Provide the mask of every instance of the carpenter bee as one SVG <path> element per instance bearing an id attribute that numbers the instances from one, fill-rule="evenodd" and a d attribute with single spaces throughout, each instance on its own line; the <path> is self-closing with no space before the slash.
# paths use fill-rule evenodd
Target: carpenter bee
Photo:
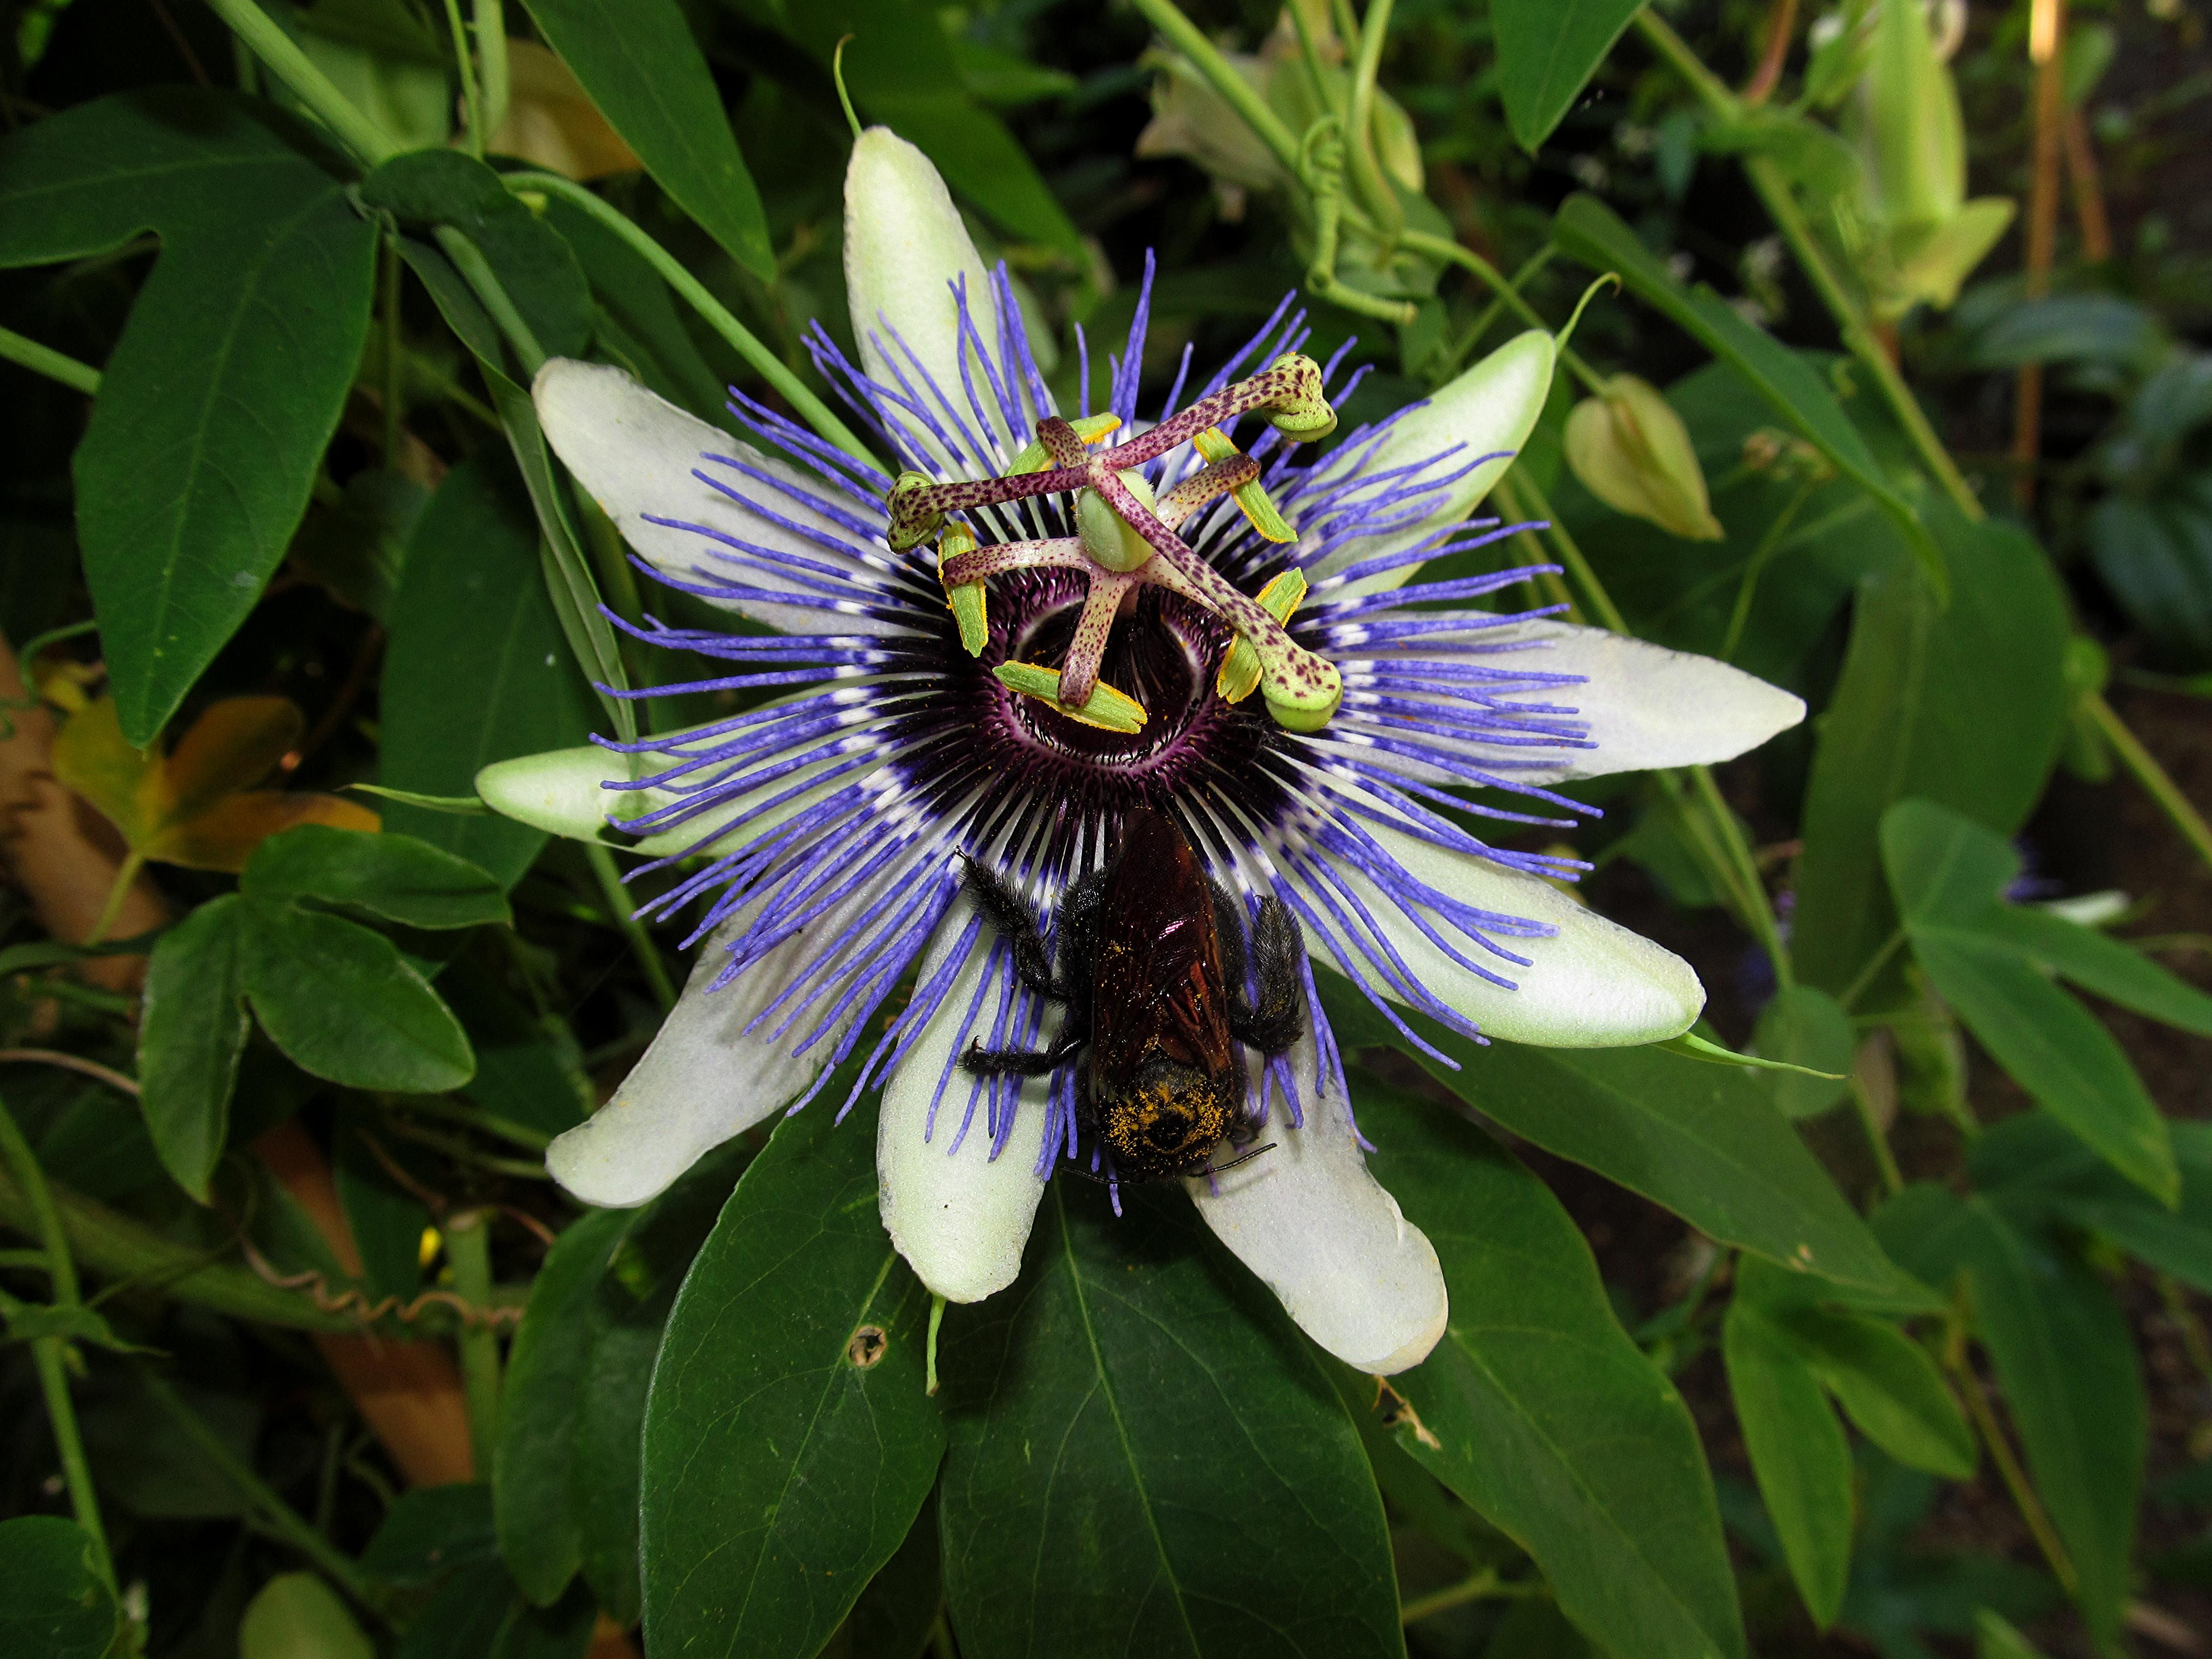
<path id="1" fill-rule="evenodd" d="M 969 859 L 964 884 L 983 917 L 1012 945 L 1018 976 L 1032 993 L 1066 1004 L 1067 1016 L 1058 1042 L 1043 1052 L 987 1049 L 972 1041 L 962 1066 L 975 1075 L 1048 1074 L 1088 1047 L 1077 1076 L 1078 1123 L 1106 1144 L 1117 1179 L 1139 1182 L 1212 1173 L 1211 1156 L 1224 1139 L 1240 1148 L 1255 1138 L 1239 1042 L 1270 1057 L 1285 1053 L 1303 1032 L 1306 1012 L 1298 961 L 1302 945 L 1285 905 L 1272 896 L 1261 902 L 1253 942 L 1260 995 L 1248 1001 L 1246 937 L 1242 904 L 1208 878 L 1188 838 L 1170 817 L 1141 809 L 1130 814 L 1113 862 L 1070 888 L 1061 908 L 1056 977 L 1034 912 L 1003 878 Z"/>

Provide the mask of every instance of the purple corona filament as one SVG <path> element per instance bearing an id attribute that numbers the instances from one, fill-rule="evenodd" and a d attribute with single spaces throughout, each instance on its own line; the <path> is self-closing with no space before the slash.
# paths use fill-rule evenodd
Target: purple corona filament
<path id="1" fill-rule="evenodd" d="M 669 517 L 654 521 L 696 534 L 697 558 L 687 572 L 640 567 L 675 590 L 775 608 L 797 624 L 771 635 L 675 628 L 648 616 L 634 635 L 726 665 L 728 671 L 651 692 L 751 691 L 771 700 L 692 732 L 605 746 L 659 763 L 637 781 L 611 784 L 620 826 L 641 833 L 696 830 L 684 850 L 640 871 L 696 861 L 652 908 L 663 915 L 702 900 L 695 939 L 713 932 L 724 958 L 714 985 L 769 975 L 751 1024 L 821 1064 L 809 1101 L 842 1061 L 861 1062 L 841 1113 L 912 1054 L 933 1021 L 964 1018 L 988 1048 L 1036 1042 L 1048 1017 L 959 897 L 963 855 L 989 864 L 1050 916 L 1067 886 L 1110 861 L 1125 812 L 1139 806 L 1175 815 L 1215 879 L 1248 904 L 1282 897 L 1308 938 L 1415 1046 L 1428 1049 L 1392 1003 L 1480 1041 L 1475 1024 L 1424 985 L 1401 946 L 1417 937 L 1463 969 L 1509 990 L 1529 961 L 1511 945 L 1555 929 L 1474 907 L 1407 871 L 1375 832 L 1383 830 L 1525 873 L 1570 878 L 1585 866 L 1492 847 L 1465 827 L 1469 817 L 1554 825 L 1589 810 L 1530 781 L 1592 745 L 1571 695 L 1582 677 L 1551 671 L 1523 624 L 1559 607 L 1503 615 L 1454 608 L 1528 579 L 1533 568 L 1472 574 L 1465 559 L 1520 529 L 1486 520 L 1443 526 L 1402 550 L 1350 558 L 1346 550 L 1427 524 L 1482 456 L 1455 450 L 1382 467 L 1375 459 L 1398 416 L 1352 433 L 1328 456 L 1307 447 L 1364 372 L 1301 356 L 1305 320 L 1286 300 L 1188 406 L 1110 447 L 1091 450 L 1052 407 L 1002 266 L 985 308 L 956 284 L 962 372 L 943 385 L 888 325 L 877 333 L 880 377 L 850 362 L 817 328 L 808 349 L 899 468 L 889 477 L 734 391 L 729 413 L 763 447 L 698 456 L 695 477 L 787 533 L 779 546 Z M 1062 1067 L 1025 1108 L 1018 1079 L 965 1074 L 952 1054 L 930 1080 L 929 1143 L 951 1148 L 978 1134 L 1002 1152 L 1022 1109 L 1045 1112 L 1040 1175 L 1064 1159 L 1095 1166 L 1100 1148 L 1079 1146 L 1074 1068 Z M 1341 701 L 1317 729 L 1293 730 L 1216 688 L 1216 667 L 1240 636 L 1261 650 L 1273 690 L 1310 664 L 1340 679 Z M 1255 1101 L 1299 1126 L 1316 1106 L 1300 1077 L 1349 1115 L 1342 1063 L 1305 967 L 1312 1059 L 1255 1067 Z M 1153 552 L 1135 571 L 1108 570 L 1086 552 L 1076 507 L 1093 489 Z M 1150 264 L 1128 339 L 1111 368 L 1109 411 L 1133 428 L 1151 295 Z M 1104 729 L 1071 714 L 1095 682 L 1110 682 L 1142 706 L 1140 730 Z M 980 651 L 965 647 L 946 592 L 988 580 L 990 604 Z M 1296 531 L 1295 543 L 1267 540 L 1229 496 L 1256 482 Z M 1062 659 L 1060 706 L 1013 689 L 997 669 Z M 1227 459 L 1204 460 L 1192 441 L 1259 418 L 1267 424 Z M 1254 598 L 1289 572 L 1306 581 L 1304 604 L 1281 622 Z M 951 513 L 975 544 L 943 561 L 922 543 Z M 1431 560 L 1458 574 L 1378 588 L 1374 580 Z M 960 965 L 986 945 L 981 982 L 963 988 Z M 1535 811 L 1468 797 L 1472 789 L 1518 797 Z M 1049 465 L 1012 471 L 1034 441 Z"/>

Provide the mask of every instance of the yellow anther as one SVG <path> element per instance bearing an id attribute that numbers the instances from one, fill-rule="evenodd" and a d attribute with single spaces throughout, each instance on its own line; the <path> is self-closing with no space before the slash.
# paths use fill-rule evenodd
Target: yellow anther
<path id="1" fill-rule="evenodd" d="M 1283 544 L 1297 541 L 1297 533 L 1276 507 L 1263 484 L 1256 479 L 1231 492 L 1231 498 L 1252 527 L 1266 540 Z M 1210 465 L 1236 457 L 1243 452 L 1218 428 L 1210 428 L 1193 439 L 1193 445 L 1203 460 Z"/>
<path id="2" fill-rule="evenodd" d="M 948 606 L 956 618 L 963 647 L 972 656 L 980 655 L 988 640 L 987 595 L 983 581 L 977 580 L 946 588 Z M 939 544 L 939 566 L 940 577 L 948 562 L 975 550 L 979 544 L 967 526 L 956 523 L 948 526 Z"/>
<path id="3" fill-rule="evenodd" d="M 1127 735 L 1140 731 L 1146 722 L 1146 712 L 1140 704 L 1103 681 L 1097 682 L 1084 706 L 1072 709 L 1059 702 L 1060 670 L 1012 661 L 994 670 L 995 677 L 1010 689 L 1048 704 L 1057 712 L 1085 725 Z"/>
<path id="4" fill-rule="evenodd" d="M 1237 703 L 1249 696 L 1258 686 L 1263 669 L 1259 652 L 1240 634 L 1235 638 L 1217 673 L 1217 691 L 1227 702 Z M 1309 590 L 1304 573 L 1294 568 L 1280 573 L 1262 589 L 1255 601 L 1279 623 L 1287 623 Z"/>

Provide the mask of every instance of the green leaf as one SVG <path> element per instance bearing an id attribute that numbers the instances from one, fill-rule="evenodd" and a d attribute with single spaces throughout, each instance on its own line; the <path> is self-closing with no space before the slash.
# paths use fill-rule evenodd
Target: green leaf
<path id="1" fill-rule="evenodd" d="M 1514 139 L 1532 154 L 1556 127 L 1641 6 L 1641 0 L 1495 0 L 1491 15 L 1496 35 L 1498 86 Z"/>
<path id="2" fill-rule="evenodd" d="M 1044 1193 L 1022 1281 L 980 1304 L 947 1315 L 943 1364 L 952 1429 L 939 1498 L 946 1602 L 963 1654 L 974 1659 L 1109 1651 L 1152 1656 L 1398 1655 L 1403 1652 L 1384 1513 L 1354 1426 L 1317 1352 L 1297 1334 L 1271 1296 L 1214 1244 L 1182 1194 L 1124 1188 L 1119 1220 L 1101 1190 L 1055 1180 Z"/>
<path id="3" fill-rule="evenodd" d="M 302 900 L 352 906 L 404 926 L 433 931 L 513 921 L 501 884 L 479 867 L 430 843 L 403 834 L 355 831 L 307 823 L 268 838 L 257 848 L 241 877 L 240 891 L 251 899 L 271 904 Z"/>
<path id="4" fill-rule="evenodd" d="M 504 186 L 497 174 L 472 156 L 454 149 L 426 149 L 403 154 L 375 168 L 359 185 L 362 201 L 411 227 L 449 227 L 465 235 L 483 256 L 545 356 L 580 356 L 590 337 L 593 308 L 582 268 L 564 239 Z"/>
<path id="5" fill-rule="evenodd" d="M 1783 1115 L 1794 1120 L 1813 1117 L 1830 1109 L 1846 1095 L 1856 1042 L 1849 1016 L 1832 997 L 1814 987 L 1799 984 L 1780 991 L 1760 1013 L 1752 1047 L 1759 1054 L 1805 1068 L 1803 1074 L 1766 1074 L 1761 1085 Z"/>
<path id="6" fill-rule="evenodd" d="M 2051 1217 L 2109 1239 L 2147 1264 L 2206 1292 L 2212 1292 L 2212 1126 L 2172 1121 L 2167 1125 L 2182 1179 L 2179 1208 L 2170 1209 L 2118 1174 L 2050 1114 L 2033 1111 L 2009 1117 L 1977 1137 L 1968 1154 L 1974 1183 L 2010 1216 L 2033 1220 Z"/>
<path id="7" fill-rule="evenodd" d="M 2113 492 L 2100 501 L 2088 515 L 2087 544 L 2098 573 L 2135 625 L 2154 643 L 2159 659 L 2179 670 L 2212 667 L 2212 471 L 2197 471 L 2145 492 Z"/>
<path id="8" fill-rule="evenodd" d="M 1739 1263 L 1736 1301 L 1754 1306 L 1796 1345 L 1803 1360 L 1865 1435 L 1901 1463 L 1955 1479 L 1970 1479 L 1977 1461 L 1973 1437 L 1958 1405 L 1927 1352 L 1886 1319 L 1818 1305 L 1818 1285 L 1752 1259 Z"/>
<path id="9" fill-rule="evenodd" d="M 149 959 L 138 1045 L 141 1104 L 156 1150 L 172 1176 L 198 1202 L 210 1202 L 208 1182 L 227 1143 L 230 1103 L 247 1034 L 240 945 L 240 901 L 228 894 L 199 907 L 161 937 Z"/>
<path id="10" fill-rule="evenodd" d="M 1416 1055 L 1432 1076 L 1509 1130 L 1663 1205 L 1718 1242 L 1739 1246 L 1797 1271 L 1869 1291 L 1917 1299 L 1922 1294 L 1892 1262 L 1748 1072 L 1686 1060 L 1651 1047 L 1582 1050 L 1540 1048 L 1503 1042 L 1480 1047 L 1416 1015 L 1407 1022 L 1460 1069 Z M 1334 972 L 1316 975 L 1332 1024 L 1343 1047 L 1395 1043 L 1395 1034 L 1365 999 Z"/>
<path id="11" fill-rule="evenodd" d="M 591 1335 L 585 1317 L 602 1274 L 635 1218 L 629 1211 L 592 1211 L 561 1233 L 532 1283 L 527 1307 L 515 1338 L 502 1389 L 500 1428 L 493 1468 L 495 1512 L 501 1554 L 526 1597 L 541 1607 L 557 1602 L 581 1562 L 581 1529 L 570 1492 L 580 1404 L 587 1375 Z"/>
<path id="12" fill-rule="evenodd" d="M 444 1092 L 467 1082 L 473 1071 L 473 1059 L 461 1026 L 429 985 L 385 937 L 337 916 L 246 901 L 243 957 L 246 992 L 264 1030 L 291 1060 L 313 1075 L 356 1088 L 416 1093 Z"/>
<path id="13" fill-rule="evenodd" d="M 494 1559 L 496 1549 L 489 1485 L 481 1481 L 403 1492 L 393 1502 L 359 1561 L 364 1571 L 386 1583 L 404 1587 L 431 1585 L 460 1565 Z"/>
<path id="14" fill-rule="evenodd" d="M 1543 1183 L 1475 1126 L 1362 1078 L 1356 1087 L 1359 1125 L 1376 1147 L 1369 1167 L 1435 1244 L 1451 1297 L 1451 1316 L 1443 1343 L 1424 1364 L 1390 1380 L 1416 1415 L 1396 1429 L 1397 1445 L 1534 1555 L 1565 1613 L 1606 1648 L 1645 1659 L 1744 1653 L 1744 1639 L 1711 1480 L 1692 1423 L 1679 1396 L 1617 1323 L 1584 1238 Z"/>
<path id="15" fill-rule="evenodd" d="M 1972 1429 L 1928 1352 L 1887 1321 L 1862 1314 L 1799 1308 L 1778 1314 L 1774 1322 L 1795 1345 L 1813 1372 L 1862 1432 L 1899 1462 L 1955 1480 L 1972 1478 L 1978 1452 Z"/>
<path id="16" fill-rule="evenodd" d="M 95 1568 L 96 1547 L 91 1536 L 72 1521 L 45 1516 L 20 1516 L 0 1522 L 0 1650 L 44 1659 L 102 1659 L 121 1623 L 119 1609 Z"/>
<path id="17" fill-rule="evenodd" d="M 257 600 L 298 527 L 362 350 L 372 299 L 376 230 L 352 208 L 317 138 L 266 105 L 224 93 L 165 87 L 98 100 L 25 127 L 0 144 L 0 267 L 49 263 L 105 252 L 150 229 L 163 246 L 112 356 L 74 465 L 79 538 L 122 730 L 132 745 L 148 745 Z"/>
<path id="18" fill-rule="evenodd" d="M 2171 1206 L 2179 1201 L 2180 1179 L 2164 1121 L 2118 1042 L 2094 1016 L 2051 983 L 2037 961 L 2017 947 L 2022 936 L 2068 954 L 2078 948 L 2067 932 L 2087 933 L 2051 915 L 2035 915 L 2024 930 L 2010 927 L 1997 896 L 2017 872 L 2018 860 L 2002 837 L 1931 802 L 1911 799 L 1893 806 L 1881 822 L 1881 847 L 1916 957 L 1935 986 L 1990 1052 L 2033 1097 L 2118 1170 Z M 2140 958 L 2141 977 L 2115 974 L 2109 956 L 2093 946 L 2078 951 L 2093 972 L 2118 979 L 2132 990 L 2146 990 L 2160 970 Z M 2100 939 L 2118 953 L 2126 948 Z"/>
<path id="19" fill-rule="evenodd" d="M 588 706 L 539 571 L 538 526 L 511 460 L 487 451 L 448 473 L 418 524 L 394 605 L 380 693 L 382 780 L 389 787 L 427 794 L 472 795 L 475 775 L 492 762 L 580 744 L 589 734 Z M 459 818 L 401 805 L 385 813 L 386 829 L 404 830 L 490 871 L 503 886 L 511 886 L 536 858 L 547 836 L 528 826 L 497 816 Z"/>
<path id="20" fill-rule="evenodd" d="M 682 1281 L 713 1227 L 744 1159 L 742 1148 L 732 1145 L 703 1158 L 672 1191 L 636 1215 L 598 1284 L 586 1315 L 589 1349 L 578 1414 L 570 1495 L 579 1521 L 581 1571 L 610 1616 L 626 1626 L 636 1623 L 643 1601 L 639 1575 L 642 1426 L 652 1376 L 671 1310 Z"/>
<path id="21" fill-rule="evenodd" d="M 239 1659 L 374 1659 L 376 1650 L 339 1596 L 313 1572 L 296 1571 L 277 1575 L 264 1583 L 246 1608 L 239 1630 Z"/>
<path id="22" fill-rule="evenodd" d="M 1568 1622 L 1551 1601 L 1532 1597 L 1512 1603 L 1498 1623 L 1483 1652 L 1483 1659 L 1601 1659 L 1600 1651 Z"/>
<path id="23" fill-rule="evenodd" d="M 2003 836 L 2017 829 L 2041 793 L 2057 752 L 2069 700 L 2062 673 L 2067 603 L 2039 549 L 2019 531 L 1992 522 L 1966 526 L 1938 505 L 1929 510 L 1953 577 L 1953 602 L 1942 611 L 1909 570 L 1874 576 L 1863 586 L 1840 680 L 1823 724 L 1806 796 L 1792 951 L 1801 979 L 1839 995 L 1886 945 L 1897 924 L 1882 873 L 1877 833 L 1883 813 L 1896 801 L 1918 795 L 1951 807 Z"/>
<path id="24" fill-rule="evenodd" d="M 429 1599 L 394 1650 L 392 1659 L 583 1659 L 591 1644 L 597 1611 L 589 1593 L 578 1584 L 555 1607 L 539 1609 L 519 1596 L 503 1565 L 495 1559 L 467 1564 L 448 1578 Z"/>
<path id="25" fill-rule="evenodd" d="M 1853 1530 L 1851 1457 L 1844 1432 L 1813 1371 L 1794 1344 L 1755 1304 L 1740 1298 L 1733 1302 L 1723 1324 L 1723 1352 L 1732 1399 L 1758 1486 L 1798 1590 L 1816 1626 L 1825 1632 L 1834 1623 L 1848 1583 Z"/>
<path id="26" fill-rule="evenodd" d="M 1744 319 L 1705 284 L 1686 292 L 1619 216 L 1595 196 L 1577 193 L 1563 204 L 1554 221 L 1553 239 L 1564 252 L 1594 270 L 1617 271 L 1629 287 L 1749 380 L 1780 418 L 1881 504 L 1911 541 L 1940 603 L 1948 577 L 1942 561 L 1914 507 L 1887 477 L 1832 392 L 1796 355 Z"/>
<path id="27" fill-rule="evenodd" d="M 2081 1262 L 2015 1225 L 1984 1197 L 1960 1200 L 1940 1187 L 1912 1186 L 1876 1212 L 1875 1226 L 1900 1261 L 1935 1283 L 1967 1273 L 1978 1334 L 1988 1350 L 2022 1444 L 2030 1474 L 2078 1573 L 2076 1600 L 2101 1650 L 2115 1651 L 2125 1600 L 2147 1436 L 2143 1388 L 2128 1322 L 2097 1277 Z"/>
<path id="28" fill-rule="evenodd" d="M 646 1410 L 643 1458 L 643 1576 L 647 1625 L 658 1650 L 812 1656 L 904 1538 L 935 1477 L 945 1440 L 939 1405 L 924 1393 L 923 1344 L 929 1297 L 885 1237 L 878 1212 L 873 1122 L 864 1110 L 841 1128 L 821 1105 L 780 1121 L 767 1149 L 747 1169 L 677 1297 Z"/>
<path id="29" fill-rule="evenodd" d="M 760 196 L 740 155 L 711 76 L 678 0 L 527 0 L 529 12 L 556 52 L 572 70 L 602 114 L 634 150 L 658 184 L 742 266 L 763 281 L 774 280 L 775 261 Z"/>
<path id="30" fill-rule="evenodd" d="M 2212 996 L 2184 981 L 2130 944 L 2051 912 L 2029 907 L 2008 906 L 1980 919 L 1983 930 L 2077 987 L 2146 1017 L 2202 1036 L 2212 1036 Z"/>

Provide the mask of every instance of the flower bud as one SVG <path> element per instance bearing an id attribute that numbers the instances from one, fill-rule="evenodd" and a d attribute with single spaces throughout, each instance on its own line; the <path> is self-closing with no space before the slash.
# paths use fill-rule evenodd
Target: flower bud
<path id="1" fill-rule="evenodd" d="M 1623 374 L 1608 380 L 1601 395 L 1582 400 L 1569 415 L 1565 434 L 1565 454 L 1577 478 L 1594 495 L 1620 512 L 1646 520 L 1684 539 L 1721 539 L 1725 532 L 1710 510 L 1707 485 L 1683 421 L 1655 387 L 1636 376 Z"/>

